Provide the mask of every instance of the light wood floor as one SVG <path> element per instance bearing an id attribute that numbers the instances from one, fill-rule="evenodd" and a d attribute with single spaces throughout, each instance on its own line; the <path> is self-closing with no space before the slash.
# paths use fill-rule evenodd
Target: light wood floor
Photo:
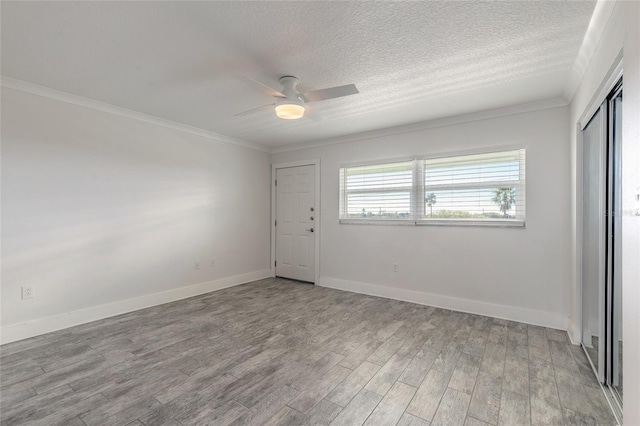
<path id="1" fill-rule="evenodd" d="M 3 346 L 1 350 L 1 425 L 225 425 L 229 424 L 350 425 L 507 425 L 616 424 L 581 349 L 568 343 L 566 332 L 276 279 L 267 279 L 196 297 L 123 315 Z"/>

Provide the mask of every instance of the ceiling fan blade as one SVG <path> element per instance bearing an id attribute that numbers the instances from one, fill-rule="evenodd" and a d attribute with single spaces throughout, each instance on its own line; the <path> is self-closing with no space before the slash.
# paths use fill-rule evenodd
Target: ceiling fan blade
<path id="1" fill-rule="evenodd" d="M 247 115 L 264 110 L 271 109 L 275 106 L 275 103 L 267 105 L 266 105 L 255 108 L 236 114 L 234 114 L 234 116 L 239 117 Z"/>
<path id="2" fill-rule="evenodd" d="M 301 95 L 305 102 L 314 102 L 340 97 L 351 95 L 360 93 L 354 84 L 349 84 L 347 85 L 339 86 L 330 88 L 322 89 L 312 91 L 301 94 Z"/>
<path id="3" fill-rule="evenodd" d="M 283 93 L 261 82 L 246 76 L 240 77 L 245 81 L 257 87 L 264 93 L 270 96 L 277 97 L 287 97 Z"/>

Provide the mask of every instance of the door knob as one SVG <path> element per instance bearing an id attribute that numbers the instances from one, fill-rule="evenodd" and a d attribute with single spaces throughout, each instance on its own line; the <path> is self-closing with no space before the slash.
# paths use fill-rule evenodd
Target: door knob
<path id="1" fill-rule="evenodd" d="M 313 232 L 314 232 L 314 228 L 309 228 L 311 229 L 306 229 L 306 231 Z"/>

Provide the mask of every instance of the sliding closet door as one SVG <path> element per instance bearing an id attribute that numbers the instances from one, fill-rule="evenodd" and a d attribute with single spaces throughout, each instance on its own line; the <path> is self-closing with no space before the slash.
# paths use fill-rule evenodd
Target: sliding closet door
<path id="1" fill-rule="evenodd" d="M 622 401 L 622 374 L 623 370 L 622 353 L 622 314 L 621 243 L 620 235 L 622 231 L 621 213 L 622 209 L 620 197 L 621 191 L 621 154 L 620 150 L 622 134 L 622 89 L 620 88 L 612 97 L 609 102 L 609 117 L 608 176 L 608 210 L 610 214 L 608 239 L 609 259 L 608 267 L 609 271 L 607 275 L 608 283 L 608 300 L 612 300 L 608 304 L 610 312 L 608 320 L 611 325 L 611 337 L 608 343 L 610 356 L 610 377 L 606 380 L 617 392 L 620 401 Z"/>
<path id="2" fill-rule="evenodd" d="M 606 131 L 606 104 L 603 104 L 583 130 L 583 188 L 582 261 L 583 301 L 582 305 L 583 323 L 583 344 L 601 382 L 604 382 L 604 357 L 606 344 L 604 331 L 605 265 L 603 249 L 606 243 L 605 234 L 605 219 L 603 213 L 605 209 L 605 163 L 606 155 L 605 151 Z"/>

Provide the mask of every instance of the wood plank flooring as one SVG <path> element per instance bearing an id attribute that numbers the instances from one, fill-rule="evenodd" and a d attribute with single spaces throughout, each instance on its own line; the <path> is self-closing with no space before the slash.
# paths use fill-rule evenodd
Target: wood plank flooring
<path id="1" fill-rule="evenodd" d="M 263 280 L 5 345 L 0 348 L 0 417 L 2 425 L 406 425 L 612 425 L 616 424 L 581 349 L 569 344 L 566 332 L 507 321 L 330 289 L 275 278 Z"/>

